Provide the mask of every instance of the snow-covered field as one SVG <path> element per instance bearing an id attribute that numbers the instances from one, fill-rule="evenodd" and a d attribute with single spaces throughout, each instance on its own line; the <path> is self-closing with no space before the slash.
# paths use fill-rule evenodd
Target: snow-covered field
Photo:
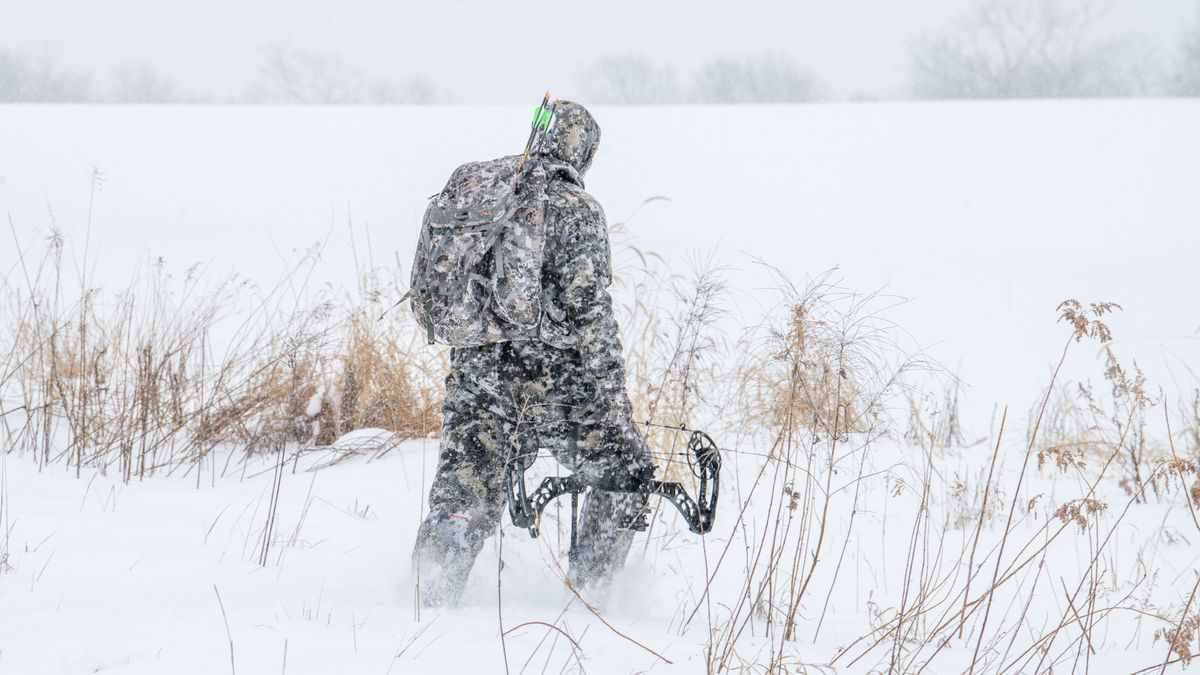
<path id="1" fill-rule="evenodd" d="M 16 456 L 5 459 L 5 498 L 12 515 L 12 568 L 0 576 L 0 673 L 381 673 L 505 672 L 505 650 L 510 672 L 705 672 L 705 643 L 738 599 L 753 543 L 743 535 L 763 529 L 767 486 L 760 490 L 738 532 L 733 524 L 758 464 L 750 456 L 728 455 L 739 470 L 726 488 L 717 530 L 701 540 L 689 534 L 676 516 L 668 514 L 651 540 L 639 539 L 611 597 L 593 613 L 562 586 L 560 566 L 565 564 L 563 532 L 554 525 L 537 541 L 506 523 L 503 539 L 484 548 L 460 609 L 416 612 L 407 560 L 422 508 L 422 479 L 427 485 L 436 457 L 436 442 L 409 442 L 382 460 L 352 462 L 314 472 L 285 472 L 274 536 L 266 567 L 258 565 L 272 484 L 269 462 L 197 487 L 194 477 L 160 478 L 128 484 L 89 472 L 81 479 L 59 467 L 38 473 L 32 463 Z M 882 619 L 873 613 L 899 603 L 919 500 L 921 462 L 915 450 L 884 445 L 870 460 L 889 476 L 865 483 L 853 538 L 842 556 L 837 586 L 828 586 L 830 569 L 816 579 L 813 597 L 800 609 L 801 639 L 788 647 L 787 663 L 823 664 Z M 1096 632 L 1093 671 L 1124 674 L 1165 660 L 1166 648 L 1150 636 L 1160 626 L 1152 608 L 1181 605 L 1194 582 L 1200 546 L 1186 508 L 1160 503 L 1134 506 L 1115 533 L 1102 567 L 1100 608 L 1131 592 L 1148 614 L 1117 613 Z M 1058 617 L 1091 553 L 1088 536 L 1072 525 L 1044 562 L 1045 580 L 1030 610 L 1035 617 Z M 963 499 L 938 482 L 931 530 L 917 533 L 934 552 L 946 551 L 940 572 L 954 567 L 955 552 L 970 546 L 973 521 Z M 1049 514 L 1079 489 L 1047 469 L 1027 489 L 1043 503 L 1020 518 L 1013 541 L 1044 540 L 1037 528 L 1060 523 Z M 938 452 L 936 472 L 977 486 L 986 468 L 987 450 Z M 735 671 L 768 658 L 760 616 L 731 663 Z M 965 673 L 974 645 L 969 639 L 948 646 L 928 673 Z M 712 603 L 687 622 L 701 597 L 705 575 L 732 539 L 728 562 L 712 584 Z M 833 506 L 831 559 L 836 557 L 850 517 L 849 494 Z M 835 672 L 863 672 L 882 667 L 875 657 L 856 663 L 842 657 Z M 1100 493 L 1118 512 L 1125 502 L 1111 486 Z M 1003 515 L 984 535 L 981 551 L 993 544 Z M 1024 609 L 997 603 L 992 620 Z M 554 624 L 578 643 L 578 650 L 544 624 Z M 1010 482 L 1020 462 L 1009 462 L 1006 477 Z M 1100 518 L 1097 528 L 1103 533 L 1112 518 Z"/>
<path id="2" fill-rule="evenodd" d="M 266 568 L 257 564 L 271 490 L 271 464 L 258 466 L 259 475 L 220 480 L 197 488 L 194 478 L 162 478 L 126 485 L 101 475 L 78 480 L 55 469 L 39 474 L 29 462 L 7 458 L 6 499 L 14 514 L 12 569 L 0 577 L 0 673 L 216 673 L 230 671 L 230 645 L 224 628 L 227 616 L 237 673 L 293 673 L 373 673 L 504 672 L 496 589 L 497 550 L 490 546 L 481 557 L 467 596 L 472 608 L 416 614 L 407 560 L 421 511 L 422 479 L 427 484 L 436 459 L 436 442 L 411 442 L 384 461 L 346 465 L 314 473 L 287 474 L 280 496 L 277 537 Z M 554 557 L 541 546 L 563 546 L 561 538 L 532 539 L 523 531 L 508 528 L 504 542 L 503 625 L 507 631 L 527 621 L 561 622 L 581 643 L 588 672 L 621 672 L 650 668 L 656 658 L 622 640 L 575 603 L 554 575 Z M 702 656 L 688 640 L 672 636 L 669 625 L 680 604 L 672 595 L 679 585 L 657 586 L 654 579 L 670 580 L 678 554 L 656 550 L 641 549 L 606 619 L 683 666 L 680 673 L 701 669 Z M 530 626 L 514 630 L 505 640 L 514 673 L 537 651 L 527 672 L 558 672 L 575 658 L 564 640 L 541 645 L 546 629 Z M 679 548 L 683 536 L 673 532 L 671 548 Z"/>
<path id="3" fill-rule="evenodd" d="M 843 286 L 912 298 L 887 313 L 922 347 L 965 380 L 966 447 L 930 447 L 918 437 L 881 439 L 835 470 L 820 563 L 797 613 L 797 634 L 777 660 L 796 670 L 832 662 L 837 672 L 887 670 L 893 642 L 858 661 L 855 640 L 904 616 L 898 650 L 926 649 L 908 668 L 937 673 L 965 672 L 974 658 L 993 666 L 1036 651 L 1036 640 L 1064 616 L 1086 616 L 1087 634 L 1069 626 L 1041 667 L 1059 657 L 1095 672 L 1132 672 L 1169 661 L 1167 647 L 1153 635 L 1184 612 L 1200 558 L 1200 525 L 1174 477 L 1144 503 L 1133 503 L 1113 477 L 1088 490 L 1101 461 L 1064 472 L 1033 460 L 1019 493 L 1014 494 L 1035 407 L 1071 329 L 1054 321 L 1059 300 L 1120 302 L 1125 310 L 1107 318 L 1123 361 L 1136 358 L 1176 415 L 1178 398 L 1200 384 L 1200 266 L 1200 101 L 1118 101 L 597 109 L 605 135 L 588 187 L 617 221 L 656 195 L 629 223 L 638 244 L 683 269 L 690 253 L 730 266 L 732 325 L 754 322 L 773 299 L 757 257 L 798 278 L 837 266 Z M 747 575 L 761 575 L 773 523 L 793 522 L 777 500 L 813 470 L 823 494 L 829 439 L 813 442 L 814 465 L 763 468 L 762 449 L 718 437 L 729 449 L 717 530 L 698 539 L 669 513 L 635 544 L 630 566 L 608 599 L 590 611 L 559 582 L 564 543 L 555 527 L 537 541 L 512 526 L 480 556 L 462 609 L 416 613 L 407 561 L 436 457 L 436 440 L 410 441 L 376 461 L 352 460 L 315 472 L 289 464 L 281 482 L 278 518 L 266 528 L 274 468 L 268 460 L 213 462 L 202 473 L 131 481 L 55 465 L 39 469 L 27 455 L 0 455 L 0 535 L 7 534 L 9 560 L 0 564 L 0 673 L 174 673 L 705 672 L 709 643 L 723 650 L 731 623 L 750 618 L 725 664 L 760 673 L 779 645 L 776 609 L 743 610 Z M 93 286 L 120 285 L 159 255 L 176 271 L 201 261 L 269 285 L 299 250 L 327 241 L 313 284 L 354 285 L 350 225 L 358 252 L 407 264 L 425 199 L 461 161 L 511 152 L 524 140 L 525 108 L 317 108 L 0 106 L 0 210 L 13 222 L 0 253 L 0 271 L 16 285 L 18 253 L 54 224 L 87 250 Z M 979 613 L 945 646 L 920 644 L 958 606 L 967 550 L 978 567 L 971 598 L 988 588 L 1009 507 L 1017 505 L 999 571 L 1028 558 L 991 606 L 988 641 L 974 642 Z M 1104 361 L 1090 340 L 1070 351 L 1061 379 L 1100 381 Z M 972 546 L 998 429 L 999 408 L 1010 406 L 983 534 Z M 1053 517 L 1058 507 L 1089 495 L 1108 505 L 1085 529 Z M 903 614 L 919 589 L 937 611 Z M 813 537 L 781 564 L 808 565 Z M 807 505 L 794 516 L 802 532 L 817 520 Z M 96 166 L 104 179 L 92 194 Z"/>

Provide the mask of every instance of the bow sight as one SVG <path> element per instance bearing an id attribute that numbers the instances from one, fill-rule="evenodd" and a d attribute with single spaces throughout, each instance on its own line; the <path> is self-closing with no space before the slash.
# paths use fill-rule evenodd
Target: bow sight
<path id="1" fill-rule="evenodd" d="M 545 508 L 556 498 L 568 494 L 572 496 L 572 542 L 574 543 L 574 525 L 578 496 L 590 489 L 611 492 L 660 496 L 669 501 L 681 514 L 693 533 L 704 534 L 712 529 L 717 504 L 721 458 L 717 446 L 708 435 L 701 431 L 692 431 L 687 446 L 688 463 L 698 481 L 696 499 L 692 498 L 681 483 L 654 480 L 652 468 L 643 475 L 615 477 L 611 476 L 586 482 L 575 475 L 545 478 L 532 493 L 527 493 L 525 482 L 526 465 L 520 462 L 510 462 L 505 473 L 509 511 L 514 525 L 529 529 L 531 536 L 538 537 L 541 516 Z M 631 522 L 632 529 L 645 529 Z M 685 430 L 678 427 L 667 427 L 678 430 Z"/>

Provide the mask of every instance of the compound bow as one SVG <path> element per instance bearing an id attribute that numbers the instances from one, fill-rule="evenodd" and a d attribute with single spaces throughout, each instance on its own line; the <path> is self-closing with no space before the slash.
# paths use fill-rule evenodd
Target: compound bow
<path id="1" fill-rule="evenodd" d="M 518 527 L 528 528 L 532 537 L 537 537 L 542 513 L 553 500 L 570 493 L 574 512 L 579 494 L 591 489 L 613 492 L 660 496 L 669 501 L 681 514 L 693 533 L 704 534 L 712 529 L 717 504 L 721 461 L 718 447 L 708 435 L 701 431 L 691 431 L 688 443 L 689 464 L 699 482 L 695 500 L 689 495 L 683 485 L 677 482 L 665 482 L 654 479 L 652 468 L 645 475 L 616 478 L 605 478 L 595 481 L 584 481 L 574 475 L 544 478 L 540 485 L 531 493 L 526 492 L 525 472 L 528 467 L 519 461 L 510 463 L 506 471 L 508 505 L 513 524 Z M 680 427 L 667 427 L 678 430 L 687 430 Z"/>

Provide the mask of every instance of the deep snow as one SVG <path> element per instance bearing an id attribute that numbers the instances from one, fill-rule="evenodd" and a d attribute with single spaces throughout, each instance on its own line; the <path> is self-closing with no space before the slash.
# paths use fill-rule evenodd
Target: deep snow
<path id="1" fill-rule="evenodd" d="M 708 610 L 681 631 L 703 588 L 705 572 L 732 536 L 732 556 L 713 586 L 715 624 L 738 595 L 748 543 L 732 527 L 758 465 L 756 457 L 731 451 L 717 530 L 702 539 L 689 534 L 675 514 L 667 514 L 650 541 L 639 535 L 628 567 L 599 611 L 611 629 L 575 600 L 558 579 L 565 560 L 564 534 L 553 519 L 536 541 L 504 519 L 504 537 L 488 543 L 473 572 L 462 609 L 415 612 L 408 558 L 436 457 L 436 441 L 413 441 L 377 461 L 352 460 L 311 473 L 302 470 L 321 456 L 309 457 L 284 473 L 277 525 L 265 568 L 257 563 L 271 487 L 271 462 L 252 462 L 244 473 L 235 462 L 227 477 L 201 476 L 161 477 L 127 485 L 89 471 L 80 479 L 58 466 L 39 473 L 31 461 L 15 457 L 1 459 L 11 522 L 12 569 L 0 576 L 0 673 L 206 674 L 230 672 L 230 649 L 221 604 L 228 618 L 236 673 L 502 673 L 506 648 L 511 672 L 580 672 L 567 642 L 543 626 L 532 624 L 511 632 L 502 646 L 499 633 L 533 620 L 558 624 L 579 642 L 584 673 L 703 672 Z M 801 612 L 803 637 L 788 649 L 802 662 L 822 663 L 872 626 L 871 608 L 895 606 L 899 593 L 920 476 L 920 449 L 882 444 L 868 464 L 887 473 L 865 483 L 861 512 L 819 640 L 811 637 L 827 591 L 828 568 Z M 1146 571 L 1156 578 L 1136 594 L 1159 606 L 1179 604 L 1191 585 L 1200 550 L 1185 508 L 1155 504 L 1135 507 L 1117 531 L 1101 575 L 1114 583 L 1099 602 L 1121 596 Z M 1166 649 L 1150 637 L 1158 622 L 1132 614 L 1115 616 L 1097 635 L 1097 672 L 1127 672 L 1162 661 Z M 1030 612 L 1035 618 L 1062 612 L 1058 583 L 1073 585 L 1072 572 L 1087 564 L 1087 536 L 1073 528 L 1047 560 L 1050 592 L 1039 594 Z M 1027 492 L 1042 495 L 1040 507 L 1021 517 L 1014 540 L 1024 541 L 1075 488 L 1040 471 Z M 972 483 L 986 467 L 987 449 L 938 452 L 936 472 Z M 931 672 L 958 673 L 970 660 L 970 644 L 948 648 Z M 970 523 L 940 530 L 934 535 L 951 553 L 970 539 Z M 956 508 L 949 486 L 938 481 L 933 496 L 935 521 Z M 834 540 L 839 542 L 850 514 L 847 494 L 833 510 Z M 760 531 L 766 495 L 760 492 L 746 516 L 750 533 Z M 745 659 L 761 658 L 761 624 L 738 652 Z M 1099 494 L 1118 510 L 1125 501 L 1111 483 Z M 614 633 L 615 628 L 672 661 L 670 665 Z M 983 546 L 993 545 L 1000 523 L 991 522 Z M 838 671 L 866 673 L 870 660 Z M 1020 465 L 1007 467 L 1009 482 Z"/>

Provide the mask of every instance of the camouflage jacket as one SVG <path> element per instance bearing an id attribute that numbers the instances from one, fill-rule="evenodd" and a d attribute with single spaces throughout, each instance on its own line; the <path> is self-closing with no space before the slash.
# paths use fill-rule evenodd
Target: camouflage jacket
<path id="1" fill-rule="evenodd" d="M 623 354 L 611 296 L 607 290 L 612 280 L 611 257 L 605 214 L 597 201 L 583 189 L 582 182 L 568 180 L 569 173 L 550 170 L 551 180 L 547 187 L 548 204 L 545 257 L 542 280 L 549 301 L 540 331 L 542 340 L 553 347 L 578 349 L 585 370 L 595 382 L 600 398 L 614 405 L 625 406 L 625 382 Z"/>

